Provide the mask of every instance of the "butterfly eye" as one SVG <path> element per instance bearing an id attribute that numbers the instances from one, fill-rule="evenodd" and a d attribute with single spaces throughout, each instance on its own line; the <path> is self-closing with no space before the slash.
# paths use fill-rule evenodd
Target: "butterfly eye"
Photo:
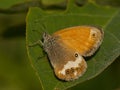
<path id="1" fill-rule="evenodd" d="M 51 35 L 47 34 L 49 33 L 44 32 L 43 35 L 43 40 L 47 40 L 46 41 L 51 38 Z"/>
<path id="2" fill-rule="evenodd" d="M 78 57 L 78 53 L 75 53 L 75 57 Z"/>
<path id="3" fill-rule="evenodd" d="M 43 34 L 43 37 L 46 37 L 47 35 L 47 33 L 45 31 Z"/>

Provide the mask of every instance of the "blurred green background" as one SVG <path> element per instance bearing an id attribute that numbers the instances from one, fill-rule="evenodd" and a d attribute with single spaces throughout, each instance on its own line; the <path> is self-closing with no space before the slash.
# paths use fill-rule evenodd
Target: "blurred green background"
<path id="1" fill-rule="evenodd" d="M 0 90 L 41 90 L 41 87 L 40 82 L 37 76 L 35 71 L 33 69 L 27 55 L 26 45 L 25 36 L 26 36 L 25 33 L 26 24 L 25 20 L 27 13 L 29 7 L 38 6 L 45 10 L 64 10 L 66 7 L 66 1 L 64 0 L 18 0 L 0 0 Z M 105 71 L 95 78 L 80 84 L 74 87 L 67 89 L 70 90 L 90 90 L 88 89 L 97 90 L 120 90 L 120 57 L 118 57 Z M 91 1 L 96 2 L 97 4 L 105 6 L 110 6 L 115 8 L 119 8 L 120 6 L 120 0 L 88 0 Z M 76 3 L 80 6 L 82 6 L 88 2 L 87 0 L 76 0 Z"/>

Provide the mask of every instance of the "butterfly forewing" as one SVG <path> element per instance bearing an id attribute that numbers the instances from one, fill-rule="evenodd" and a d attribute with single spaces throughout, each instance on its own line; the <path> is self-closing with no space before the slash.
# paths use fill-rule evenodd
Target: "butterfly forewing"
<path id="1" fill-rule="evenodd" d="M 87 26 L 79 26 L 75 27 L 72 27 L 68 28 L 58 31 L 52 35 L 57 36 L 58 36 L 62 39 L 64 44 L 68 46 L 67 47 L 74 49 L 79 52 L 82 56 L 89 56 L 93 54 L 97 49 L 100 45 L 103 38 L 103 31 L 95 27 Z"/>

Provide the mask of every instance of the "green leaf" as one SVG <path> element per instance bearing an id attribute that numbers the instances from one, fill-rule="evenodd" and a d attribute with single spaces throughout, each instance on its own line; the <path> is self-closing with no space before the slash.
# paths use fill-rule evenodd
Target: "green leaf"
<path id="1" fill-rule="evenodd" d="M 93 78 L 99 74 L 111 64 L 120 54 L 120 35 L 119 31 L 120 21 L 120 10 L 118 9 L 102 7 L 95 5 L 90 3 L 82 7 L 79 7 L 75 6 L 72 2 L 68 4 L 68 6 L 67 10 L 63 12 L 59 12 L 49 13 L 43 11 L 39 8 L 31 8 L 29 11 L 26 22 L 27 22 L 27 38 L 26 36 L 27 44 L 27 49 L 30 60 L 32 65 L 36 71 L 41 82 L 41 84 L 43 88 L 43 90 L 56 90 L 54 89 L 60 90 L 58 89 L 63 90 L 69 88 L 76 85 L 77 84 L 88 80 L 92 78 Z M 76 80 L 68 82 L 66 82 L 59 80 L 55 77 L 54 72 L 49 62 L 49 59 L 47 59 L 47 55 L 43 53 L 43 48 L 37 45 L 33 47 L 28 47 L 28 45 L 33 43 L 41 39 L 42 39 L 42 32 L 44 32 L 45 31 L 50 33 L 51 34 L 58 30 L 68 27 L 74 26 L 78 26 L 76 25 L 88 25 L 101 26 L 103 29 L 105 33 L 104 41 L 103 42 L 99 50 L 92 57 L 87 60 L 88 68 L 86 72 L 83 76 Z M 38 58 L 41 57 L 43 58 Z"/>

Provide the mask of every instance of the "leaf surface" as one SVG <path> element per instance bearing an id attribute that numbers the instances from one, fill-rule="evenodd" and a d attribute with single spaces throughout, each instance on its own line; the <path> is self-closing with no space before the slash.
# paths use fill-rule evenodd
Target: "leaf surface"
<path id="1" fill-rule="evenodd" d="M 66 11 L 60 12 L 45 12 L 39 8 L 31 8 L 29 11 L 26 22 L 27 22 L 27 39 L 26 37 L 27 43 L 27 49 L 30 60 L 32 65 L 36 71 L 39 78 L 40 79 L 43 90 L 63 90 L 76 85 L 77 84 L 88 80 L 92 78 L 93 78 L 99 74 L 113 62 L 120 54 L 120 35 L 119 31 L 120 23 L 120 10 L 118 9 L 110 8 L 106 7 L 102 7 L 89 3 L 86 5 L 82 7 L 79 7 L 75 5 L 71 2 L 72 3 L 69 3 L 67 8 Z M 42 34 L 44 31 L 49 33 L 51 34 L 58 30 L 68 27 L 74 26 L 78 26 L 79 25 L 90 25 L 99 26 L 103 28 L 105 35 L 103 42 L 99 50 L 91 57 L 87 59 L 88 68 L 86 72 L 83 76 L 76 80 L 70 82 L 66 82 L 59 80 L 55 77 L 54 72 L 48 59 L 46 54 L 43 52 L 43 48 L 37 45 L 33 47 L 28 47 L 28 45 L 33 43 L 41 39 L 42 39 Z M 43 58 L 38 58 L 41 57 Z"/>

